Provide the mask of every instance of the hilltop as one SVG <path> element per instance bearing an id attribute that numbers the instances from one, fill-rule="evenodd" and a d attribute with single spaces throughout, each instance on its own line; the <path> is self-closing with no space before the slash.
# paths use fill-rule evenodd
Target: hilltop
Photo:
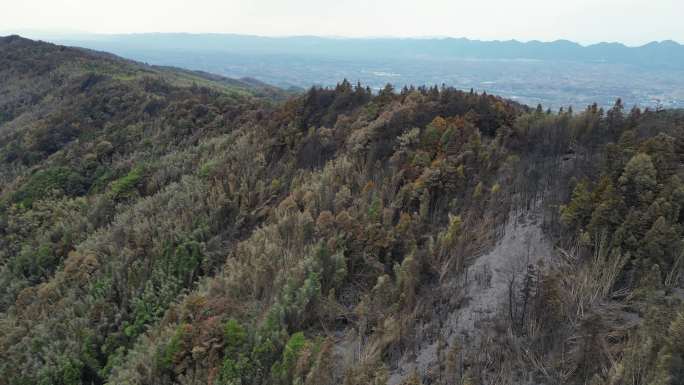
<path id="1" fill-rule="evenodd" d="M 294 96 L 250 80 L 232 80 L 203 73 L 146 65 L 98 52 L 9 37 L 0 39 L 0 348 L 0 384 L 431 384 L 574 384 L 671 383 L 682 376 L 684 354 L 678 342 L 684 333 L 681 272 L 684 229 L 684 113 L 672 110 L 626 109 L 619 99 L 609 110 L 592 104 L 582 111 L 547 111 L 488 94 L 445 87 L 385 88 L 377 92 L 345 80 L 330 88 L 313 87 Z"/>

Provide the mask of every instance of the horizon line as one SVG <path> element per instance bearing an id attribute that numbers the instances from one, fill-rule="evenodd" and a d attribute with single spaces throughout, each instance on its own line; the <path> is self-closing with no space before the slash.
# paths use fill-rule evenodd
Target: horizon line
<path id="1" fill-rule="evenodd" d="M 1 30 L 0 34 L 5 36 L 14 35 L 40 40 L 45 38 L 58 39 L 81 37 L 109 37 L 143 35 L 188 35 L 199 36 L 203 35 L 228 36 L 238 36 L 271 39 L 306 38 L 314 38 L 334 40 L 462 40 L 479 42 L 502 43 L 512 42 L 525 44 L 532 43 L 538 43 L 549 44 L 563 42 L 575 44 L 584 48 L 604 44 L 617 44 L 629 48 L 640 48 L 652 44 L 674 43 L 682 47 L 684 43 L 673 39 L 653 40 L 640 44 L 635 45 L 617 41 L 610 41 L 604 40 L 591 43 L 585 43 L 565 38 L 558 38 L 551 40 L 545 40 L 537 39 L 525 40 L 513 38 L 507 39 L 485 39 L 462 36 L 444 35 L 416 35 L 408 36 L 386 35 L 369 35 L 363 36 L 300 34 L 266 35 L 247 33 L 223 32 L 186 32 L 182 31 L 170 32 L 112 32 L 93 32 L 73 30 L 62 30 L 16 29 L 14 30 Z"/>

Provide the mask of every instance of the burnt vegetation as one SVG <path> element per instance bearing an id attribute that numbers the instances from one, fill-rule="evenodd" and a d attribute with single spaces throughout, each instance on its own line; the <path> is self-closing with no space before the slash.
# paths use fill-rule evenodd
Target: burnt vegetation
<path id="1" fill-rule="evenodd" d="M 681 275 L 684 225 L 684 115 L 679 111 L 626 110 L 620 100 L 607 112 L 593 104 L 582 111 L 543 111 L 493 96 L 444 87 L 386 88 L 376 93 L 347 81 L 288 97 L 276 90 L 187 71 L 145 66 L 104 54 L 8 37 L 0 42 L 0 384 L 382 384 L 389 382 L 411 384 L 680 384 L 684 375 L 684 319 Z M 508 272 L 500 307 L 478 326 L 458 337 L 445 335 L 449 316 L 466 310 L 478 291 L 464 291 L 470 281 L 484 288 L 493 286 L 491 270 L 471 271 L 475 259 L 492 248 L 520 215 L 537 209 L 545 238 L 553 247 L 526 265 Z M 430 362 L 419 361 L 425 344 L 435 347 Z M 414 361 L 414 371 L 401 370 Z"/>

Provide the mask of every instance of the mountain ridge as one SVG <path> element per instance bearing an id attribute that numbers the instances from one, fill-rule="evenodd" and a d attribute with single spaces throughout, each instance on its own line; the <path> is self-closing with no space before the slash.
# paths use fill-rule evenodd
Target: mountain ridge
<path id="1" fill-rule="evenodd" d="M 323 55 L 336 55 L 326 49 L 326 45 L 331 45 L 349 55 L 354 55 L 372 48 L 376 54 L 391 57 L 399 55 L 396 49 L 406 45 L 405 49 L 414 50 L 413 54 L 450 54 L 457 57 L 496 58 L 528 58 L 589 61 L 603 60 L 610 62 L 648 66 L 669 66 L 672 59 L 681 60 L 684 56 L 684 46 L 672 40 L 654 41 L 638 46 L 630 46 L 616 42 L 603 42 L 585 45 L 563 39 L 545 42 L 537 40 L 524 41 L 514 40 L 482 40 L 450 37 L 436 38 L 404 38 L 382 37 L 373 38 L 345 37 L 335 38 L 303 35 L 278 37 L 234 34 L 170 33 L 135 33 L 115 35 L 85 35 L 96 41 L 127 44 L 140 47 L 159 48 L 167 44 L 175 44 L 175 48 L 192 50 L 207 49 L 222 51 L 233 51 L 243 49 L 258 42 L 260 48 L 253 47 L 251 52 L 272 53 L 299 53 L 299 50 L 312 47 L 323 48 Z M 607 57 L 604 51 L 608 47 L 612 50 Z M 71 43 L 85 43 L 74 39 Z M 350 48 L 347 43 L 356 46 Z"/>
<path id="2" fill-rule="evenodd" d="M 640 47 L 629 47 L 615 43 L 605 43 L 585 47 L 565 40 L 550 42 L 493 41 L 488 42 L 474 41 L 463 38 L 429 39 L 378 38 L 374 39 L 305 37 L 267 37 L 217 34 L 157 34 L 93 36 L 87 39 L 58 39 L 58 43 L 107 51 L 143 62 L 200 70 L 236 78 L 251 77 L 286 89 L 293 87 L 304 89 L 313 85 L 334 86 L 343 77 L 355 83 L 359 81 L 379 92 L 388 82 L 397 87 L 426 84 L 443 84 L 467 90 L 487 91 L 531 105 L 541 104 L 556 109 L 570 105 L 578 109 L 595 102 L 608 109 L 619 96 L 626 104 L 655 108 L 662 105 L 671 108 L 684 106 L 684 47 L 674 42 L 651 43 Z"/>
<path id="3" fill-rule="evenodd" d="M 179 70 L 159 68 L 56 45 L 13 38 L 0 43 L 0 385 L 318 385 L 593 384 L 670 384 L 684 374 L 684 273 L 684 111 L 627 109 L 619 99 L 608 110 L 593 104 L 582 110 L 545 111 L 486 93 L 434 86 L 371 89 L 345 80 L 332 87 L 315 87 L 281 100 Z"/>

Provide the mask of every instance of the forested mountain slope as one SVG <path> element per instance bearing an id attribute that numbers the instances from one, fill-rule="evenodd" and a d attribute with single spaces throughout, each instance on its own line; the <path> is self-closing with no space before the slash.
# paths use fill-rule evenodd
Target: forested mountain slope
<path id="1" fill-rule="evenodd" d="M 335 89 L 316 88 L 283 101 L 280 91 L 179 70 L 149 67 L 102 54 L 9 37 L 0 39 L 0 384 L 475 384 L 681 384 L 684 328 L 681 298 L 684 114 L 674 111 L 625 111 L 619 102 L 608 112 L 591 105 L 583 112 L 531 109 L 497 97 L 445 88 L 386 89 L 376 95 L 343 80 Z"/>

